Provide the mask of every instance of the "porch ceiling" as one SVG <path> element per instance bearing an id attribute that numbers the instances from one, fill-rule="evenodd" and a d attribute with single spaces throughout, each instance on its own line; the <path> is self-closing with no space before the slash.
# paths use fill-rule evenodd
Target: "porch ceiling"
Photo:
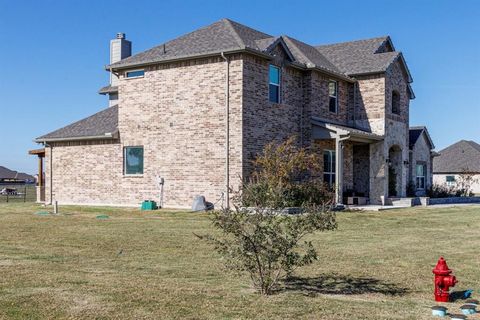
<path id="1" fill-rule="evenodd" d="M 384 136 L 379 135 L 356 128 L 353 128 L 328 122 L 319 118 L 312 117 L 311 122 L 313 127 L 312 130 L 312 139 L 334 139 L 338 137 L 344 140 L 348 140 L 357 142 L 368 143 L 372 143 L 380 141 L 384 139 Z"/>

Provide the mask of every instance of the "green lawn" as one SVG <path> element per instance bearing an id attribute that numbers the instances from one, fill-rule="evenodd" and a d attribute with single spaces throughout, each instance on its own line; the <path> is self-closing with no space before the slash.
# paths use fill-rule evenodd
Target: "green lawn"
<path id="1" fill-rule="evenodd" d="M 59 216 L 34 215 L 42 208 L 36 204 L 0 204 L 0 318 L 11 319 L 94 319 L 369 319 L 431 319 L 433 280 L 432 269 L 440 255 L 444 255 L 459 281 L 456 290 L 475 289 L 475 298 L 480 297 L 480 207 L 471 207 L 436 209 L 421 208 L 362 213 L 346 212 L 338 214 L 339 230 L 317 234 L 312 238 L 320 254 L 318 262 L 297 271 L 296 278 L 289 281 L 280 292 L 268 297 L 258 296 L 251 288 L 247 276 L 237 277 L 223 269 L 220 257 L 206 244 L 198 240 L 192 233 L 211 233 L 211 225 L 205 214 L 170 211 L 143 213 L 134 209 L 62 207 Z M 95 219 L 98 214 L 108 214 L 112 218 L 105 220 Z M 461 301 L 450 306 L 457 314 Z"/>

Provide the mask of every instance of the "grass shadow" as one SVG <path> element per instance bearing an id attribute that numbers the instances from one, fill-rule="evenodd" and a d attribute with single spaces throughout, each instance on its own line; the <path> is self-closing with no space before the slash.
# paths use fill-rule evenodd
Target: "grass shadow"
<path id="1" fill-rule="evenodd" d="M 300 292 L 306 295 L 313 296 L 319 294 L 357 295 L 366 294 L 381 294 L 391 296 L 403 296 L 409 291 L 406 287 L 401 287 L 396 284 L 373 278 L 367 277 L 356 277 L 333 274 L 329 274 L 327 275 L 321 275 L 317 277 L 291 277 L 283 281 L 280 291 Z"/>

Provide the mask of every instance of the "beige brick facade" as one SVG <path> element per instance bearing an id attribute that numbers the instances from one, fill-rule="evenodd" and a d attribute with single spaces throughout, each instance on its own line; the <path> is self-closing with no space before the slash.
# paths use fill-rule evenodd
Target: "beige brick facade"
<path id="1" fill-rule="evenodd" d="M 188 207 L 196 195 L 204 195 L 209 202 L 217 203 L 225 189 L 226 162 L 225 157 L 225 103 L 226 63 L 221 56 L 148 66 L 142 78 L 127 79 L 121 76 L 118 82 L 119 100 L 119 140 L 60 143 L 53 143 L 53 164 L 50 172 L 50 151 L 47 147 L 47 199 L 50 192 L 50 177 L 52 181 L 52 198 L 62 203 L 125 205 L 139 205 L 142 200 L 150 199 L 159 201 L 160 190 L 156 182 L 156 176 L 164 177 L 164 205 L 168 207 Z M 292 65 L 284 49 L 278 46 L 273 61 L 246 53 L 229 55 L 230 155 L 230 186 L 235 189 L 252 170 L 251 161 L 270 141 L 282 141 L 295 134 L 302 145 L 315 147 L 321 154 L 326 149 L 335 149 L 334 139 L 312 141 L 311 135 L 312 127 L 311 118 L 316 117 L 346 126 L 354 125 L 376 134 L 385 136 L 384 141 L 370 144 L 346 142 L 343 149 L 344 189 L 357 189 L 370 196 L 372 203 L 378 203 L 381 196 L 388 196 L 388 161 L 390 147 L 396 146 L 402 151 L 395 164 L 399 174 L 398 186 L 399 194 L 404 196 L 408 172 L 404 162 L 408 157 L 408 104 L 406 75 L 397 61 L 385 74 L 359 77 L 355 83 L 332 77 L 316 70 L 302 70 Z M 144 150 L 144 174 L 136 176 L 123 175 L 123 149 L 128 146 L 142 146 Z M 269 63 L 281 68 L 281 103 L 271 103 L 268 98 L 268 74 Z M 338 113 L 331 113 L 328 108 L 328 81 L 332 79 L 338 81 Z M 391 90 L 399 91 L 401 104 L 400 115 L 391 114 Z"/>

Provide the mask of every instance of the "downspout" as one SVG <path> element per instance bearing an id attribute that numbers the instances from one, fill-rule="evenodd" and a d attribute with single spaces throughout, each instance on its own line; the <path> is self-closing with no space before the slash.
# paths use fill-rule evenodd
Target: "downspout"
<path id="1" fill-rule="evenodd" d="M 225 172 L 225 201 L 226 207 L 228 210 L 229 206 L 230 197 L 229 194 L 229 148 L 230 144 L 229 133 L 230 125 L 229 116 L 230 112 L 229 101 L 229 59 L 225 56 L 224 52 L 221 52 L 221 57 L 225 60 L 226 64 L 226 72 L 225 79 L 226 77 L 225 90 L 225 134 L 226 138 L 225 143 L 225 165 L 226 163 Z"/>
<path id="2" fill-rule="evenodd" d="M 44 142 L 44 146 L 50 148 L 50 156 L 49 165 L 50 169 L 49 188 L 49 196 L 50 200 L 49 203 L 50 205 L 53 204 L 53 147 L 46 142 Z"/>
<path id="3" fill-rule="evenodd" d="M 353 99 L 353 127 L 355 128 L 357 127 L 356 122 L 356 109 L 357 95 L 358 83 L 356 80 L 353 85 L 354 86 Z"/>

